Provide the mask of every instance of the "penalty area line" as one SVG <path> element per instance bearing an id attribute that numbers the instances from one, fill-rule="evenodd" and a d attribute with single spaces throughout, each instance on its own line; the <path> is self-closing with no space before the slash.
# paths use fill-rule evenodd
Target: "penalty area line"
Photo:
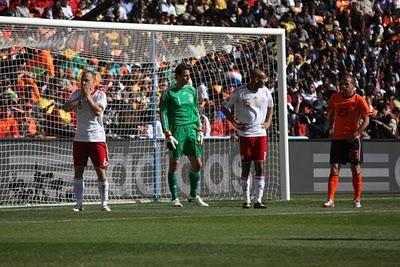
<path id="1" fill-rule="evenodd" d="M 240 214 L 236 213 L 232 214 L 217 214 L 213 215 L 209 214 L 199 217 L 199 214 L 187 215 L 158 216 L 148 216 L 134 217 L 134 213 L 132 217 L 104 218 L 87 218 L 83 219 L 77 218 L 54 220 L 31 220 L 33 221 L 25 220 L 0 221 L 0 225 L 4 223 L 8 224 L 23 223 L 32 223 L 36 224 L 49 223 L 58 223 L 81 222 L 98 222 L 121 221 L 135 220 L 164 219 L 174 219 L 185 218 L 183 219 L 214 217 L 243 217 L 276 216 L 288 216 L 311 215 L 331 215 L 354 214 L 369 214 L 400 213 L 400 210 L 370 210 L 362 211 L 358 210 L 338 211 L 332 211 L 332 209 L 327 210 L 311 212 L 287 212 L 265 213 L 252 213 Z M 117 213 L 114 210 L 113 213 Z"/>

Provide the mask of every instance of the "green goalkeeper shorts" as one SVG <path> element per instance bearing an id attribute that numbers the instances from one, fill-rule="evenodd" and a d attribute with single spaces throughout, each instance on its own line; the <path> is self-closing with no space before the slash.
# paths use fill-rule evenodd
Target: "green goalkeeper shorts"
<path id="1" fill-rule="evenodd" d="M 202 147 L 197 138 L 198 138 L 197 126 L 194 124 L 188 124 L 190 125 L 177 126 L 172 129 L 172 133 L 174 137 L 178 142 L 175 150 L 171 150 L 172 155 L 171 155 L 173 159 L 179 159 L 182 155 L 191 156 L 199 158 L 202 157 L 203 152 Z"/>

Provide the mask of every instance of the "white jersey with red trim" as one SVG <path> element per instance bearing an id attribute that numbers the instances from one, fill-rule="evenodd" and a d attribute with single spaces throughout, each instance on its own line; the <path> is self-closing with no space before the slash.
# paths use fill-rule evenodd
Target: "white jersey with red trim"
<path id="1" fill-rule="evenodd" d="M 248 125 L 248 127 L 245 131 L 238 130 L 240 136 L 252 137 L 259 136 L 266 136 L 266 130 L 262 128 L 262 124 L 265 122 L 268 109 L 274 107 L 273 99 L 270 90 L 266 87 L 259 88 L 256 92 L 253 92 L 248 89 L 246 85 L 241 85 L 243 86 L 238 87 L 223 104 L 225 108 L 230 109 L 234 108 L 234 114 L 239 121 Z"/>
<path id="2" fill-rule="evenodd" d="M 90 107 L 87 101 L 83 100 L 77 105 L 75 109 L 77 117 L 77 129 L 74 140 L 81 142 L 105 142 L 106 140 L 105 132 L 103 122 L 103 117 L 104 111 L 107 105 L 107 100 L 106 95 L 103 91 L 97 90 L 91 95 L 94 102 L 103 110 L 99 116 L 96 116 Z M 70 96 L 70 100 L 78 98 L 81 92 L 79 89 Z"/>

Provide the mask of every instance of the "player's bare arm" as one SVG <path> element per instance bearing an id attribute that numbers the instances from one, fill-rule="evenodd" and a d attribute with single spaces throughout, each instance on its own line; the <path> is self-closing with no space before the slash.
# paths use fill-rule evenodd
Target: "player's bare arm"
<path id="1" fill-rule="evenodd" d="M 102 113 L 103 109 L 103 108 L 96 104 L 93 100 L 90 94 L 91 93 L 87 94 L 85 93 L 83 97 L 84 100 L 86 100 L 92 112 L 97 116 L 98 116 Z"/>
<path id="2" fill-rule="evenodd" d="M 262 126 L 263 129 L 268 129 L 270 126 L 272 122 L 273 108 L 270 107 L 269 109 L 268 107 L 266 119 Z"/>
<path id="3" fill-rule="evenodd" d="M 244 123 L 241 123 L 241 122 L 234 118 L 233 114 L 230 109 L 227 108 L 223 106 L 222 105 L 221 110 L 226 117 L 232 124 L 236 129 L 240 130 L 244 130 L 248 128 L 248 124 Z"/>
<path id="4" fill-rule="evenodd" d="M 361 136 L 362 136 L 363 132 L 365 131 L 369 124 L 369 116 L 367 115 L 363 115 L 361 119 L 361 123 L 357 130 L 347 139 L 350 141 L 352 141 L 357 138 Z"/>
<path id="5" fill-rule="evenodd" d="M 82 94 L 80 94 L 78 98 L 72 100 L 68 100 L 64 105 L 63 109 L 67 112 L 69 112 L 73 110 L 82 100 Z"/>
<path id="6" fill-rule="evenodd" d="M 329 128 L 329 137 L 332 137 L 334 124 L 334 114 L 333 112 L 329 112 L 328 114 Z"/>

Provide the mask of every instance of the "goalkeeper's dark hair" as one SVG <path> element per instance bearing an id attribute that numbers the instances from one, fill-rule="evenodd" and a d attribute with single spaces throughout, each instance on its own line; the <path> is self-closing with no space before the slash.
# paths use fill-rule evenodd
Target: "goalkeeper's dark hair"
<path id="1" fill-rule="evenodd" d="M 180 63 L 175 69 L 175 76 L 180 75 L 182 75 L 183 74 L 185 70 L 190 70 L 190 66 L 185 63 Z"/>

